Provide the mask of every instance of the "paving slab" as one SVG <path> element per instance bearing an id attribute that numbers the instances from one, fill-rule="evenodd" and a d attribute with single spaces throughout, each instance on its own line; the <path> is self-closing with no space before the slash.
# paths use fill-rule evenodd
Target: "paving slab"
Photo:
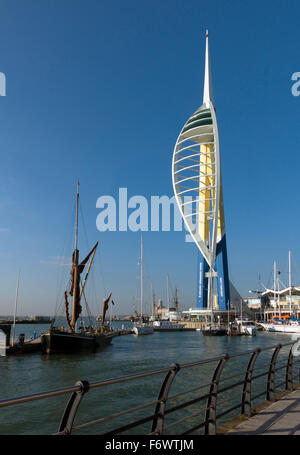
<path id="1" fill-rule="evenodd" d="M 240 424 L 235 428 L 227 432 L 227 434 L 234 435 L 300 435 L 300 388 L 299 388 L 280 399 L 244 422 Z"/>

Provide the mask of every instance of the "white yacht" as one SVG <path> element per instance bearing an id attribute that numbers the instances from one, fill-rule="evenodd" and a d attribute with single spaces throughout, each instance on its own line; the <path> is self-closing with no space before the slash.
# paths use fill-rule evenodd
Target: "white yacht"
<path id="1" fill-rule="evenodd" d="M 236 323 L 238 324 L 240 332 L 241 333 L 245 335 L 255 336 L 257 333 L 257 328 L 255 324 L 256 323 L 252 321 L 247 319 L 236 319 Z"/>
<path id="2" fill-rule="evenodd" d="M 270 332 L 291 333 L 299 333 L 300 335 L 300 325 L 295 321 L 290 321 L 286 323 L 282 322 L 278 321 L 280 322 L 262 323 L 260 324 L 265 330 Z"/>
<path id="3" fill-rule="evenodd" d="M 154 331 L 154 327 L 146 323 L 144 323 L 138 322 L 140 323 L 136 323 L 133 328 L 133 333 L 136 335 L 141 335 L 152 334 Z"/>
<path id="4" fill-rule="evenodd" d="M 154 331 L 179 331 L 184 329 L 184 324 L 173 323 L 169 321 L 161 320 L 157 320 L 153 321 L 153 327 Z"/>
<path id="5" fill-rule="evenodd" d="M 132 332 L 136 335 L 143 335 L 150 334 L 154 333 L 153 325 L 143 322 L 143 241 L 141 236 L 141 247 L 140 268 L 140 296 L 141 310 L 140 321 L 135 323 Z"/>

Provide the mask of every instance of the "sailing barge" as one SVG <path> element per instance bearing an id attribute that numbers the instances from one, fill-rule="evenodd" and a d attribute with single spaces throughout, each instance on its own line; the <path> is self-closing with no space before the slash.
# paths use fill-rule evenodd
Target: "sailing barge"
<path id="1" fill-rule="evenodd" d="M 75 243 L 75 248 L 72 257 L 72 264 L 70 284 L 69 289 L 65 291 L 64 295 L 65 305 L 65 314 L 68 326 L 67 331 L 64 327 L 58 328 L 51 325 L 50 329 L 41 335 L 42 351 L 47 354 L 56 353 L 73 353 L 85 349 L 94 350 L 98 347 L 104 346 L 110 343 L 112 338 L 111 333 L 105 333 L 104 328 L 104 320 L 99 329 L 79 327 L 78 320 L 82 312 L 81 301 L 89 272 L 92 265 L 98 244 L 98 241 L 82 262 L 79 262 L 79 251 L 77 247 L 78 239 L 78 215 L 79 193 L 79 181 L 77 187 L 76 202 Z M 69 303 L 68 299 L 69 295 L 73 298 L 72 313 L 71 318 L 69 312 Z M 81 283 L 80 277 L 88 262 L 89 262 L 86 274 L 82 284 Z"/>

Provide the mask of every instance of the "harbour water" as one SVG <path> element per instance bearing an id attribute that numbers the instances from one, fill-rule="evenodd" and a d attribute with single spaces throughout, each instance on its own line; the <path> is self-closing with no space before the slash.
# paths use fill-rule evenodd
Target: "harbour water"
<path id="1" fill-rule="evenodd" d="M 138 337 L 131 335 L 114 338 L 112 344 L 104 349 L 93 353 L 84 352 L 71 355 L 60 354 L 47 356 L 38 353 L 0 358 L 1 383 L 0 400 L 72 385 L 77 381 L 85 379 L 91 382 L 105 379 L 168 366 L 174 362 L 181 364 L 214 357 L 224 353 L 231 354 L 274 345 L 280 343 L 292 342 L 292 335 L 260 332 L 254 337 L 205 337 L 199 330 L 190 332 L 181 332 L 155 333 L 151 335 Z M 77 424 L 109 415 L 115 412 L 156 399 L 164 376 L 154 376 L 144 380 L 118 384 L 92 390 L 85 396 L 80 406 L 75 422 Z M 61 396 L 5 408 L 0 408 L 0 434 L 50 434 L 58 431 L 59 423 L 69 396 Z M 213 364 L 199 370 L 195 369 L 180 370 L 172 387 L 172 394 L 210 381 L 213 370 Z M 131 416 L 120 418 L 112 426 L 110 422 L 83 430 L 80 434 L 100 434 L 145 414 L 145 410 Z M 249 359 L 248 357 L 230 361 L 229 370 L 224 369 L 223 376 L 245 373 L 244 367 Z M 27 336 L 32 335 L 35 330 L 39 334 L 49 326 L 36 325 L 16 325 L 16 335 L 23 332 Z M 270 358 L 271 352 L 261 353 L 256 366 L 265 365 Z M 141 433 L 149 431 L 149 423 L 140 428 Z M 122 323 L 114 323 L 115 327 L 120 327 Z M 235 398 L 230 396 L 231 406 Z M 133 325 L 125 322 L 126 327 Z M 261 380 L 266 382 L 266 376 Z M 237 395 L 242 392 L 239 388 Z"/>

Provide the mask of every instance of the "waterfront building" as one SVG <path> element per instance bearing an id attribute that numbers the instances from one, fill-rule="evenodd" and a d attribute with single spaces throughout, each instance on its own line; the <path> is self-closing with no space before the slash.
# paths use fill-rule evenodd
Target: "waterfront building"
<path id="1" fill-rule="evenodd" d="M 280 290 L 267 289 L 259 295 L 252 297 L 247 297 L 243 298 L 244 302 L 247 304 L 248 308 L 255 312 L 258 319 L 268 320 L 277 314 L 277 317 L 289 315 L 293 315 L 296 319 L 300 317 L 300 286 L 291 286 Z"/>
<path id="2" fill-rule="evenodd" d="M 164 307 L 163 302 L 160 298 L 157 304 L 153 304 L 153 318 L 151 319 L 158 320 L 178 321 L 181 320 L 182 314 L 176 307 Z"/>

